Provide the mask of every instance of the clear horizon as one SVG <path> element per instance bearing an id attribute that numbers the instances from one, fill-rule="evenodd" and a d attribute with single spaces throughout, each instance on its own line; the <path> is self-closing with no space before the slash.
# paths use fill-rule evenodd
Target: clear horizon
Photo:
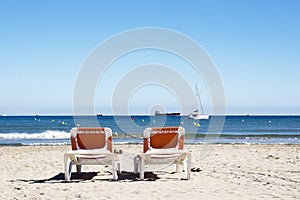
<path id="1" fill-rule="evenodd" d="M 285 1 L 260 1 L 256 0 L 249 2 L 231 0 L 226 2 L 220 1 L 175 1 L 169 2 L 153 1 L 149 2 L 131 1 L 91 1 L 83 3 L 79 1 L 51 1 L 47 2 L 31 1 L 10 1 L 1 3 L 0 12 L 0 23 L 1 27 L 0 38 L 0 89 L 1 93 L 0 104 L 0 115 L 73 115 L 72 107 L 74 87 L 80 68 L 90 53 L 101 43 L 112 36 L 128 30 L 146 27 L 159 27 L 174 30 L 186 35 L 202 46 L 215 64 L 223 82 L 226 98 L 226 115 L 300 115 L 300 95 L 299 86 L 300 64 L 299 60 L 300 44 L 300 2 L 295 0 Z M 190 64 L 178 57 L 166 52 L 151 50 L 144 50 L 131 53 L 116 60 L 104 74 L 95 91 L 95 113 L 112 114 L 111 107 L 113 92 L 117 84 L 126 73 L 140 65 L 147 63 L 161 63 L 171 68 L 181 75 L 192 88 L 198 85 L 205 112 L 212 114 L 211 95 L 203 78 L 197 74 Z M 133 115 L 151 114 L 156 106 L 161 106 L 165 112 L 181 112 L 181 110 L 193 110 L 196 105 L 183 105 L 184 109 L 180 107 L 178 100 L 172 92 L 166 88 L 156 85 L 146 85 L 133 92 L 128 100 L 128 112 Z"/>

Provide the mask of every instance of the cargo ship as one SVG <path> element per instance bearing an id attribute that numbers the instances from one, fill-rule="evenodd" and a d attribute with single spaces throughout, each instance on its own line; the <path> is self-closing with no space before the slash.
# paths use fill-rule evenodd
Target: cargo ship
<path id="1" fill-rule="evenodd" d="M 163 113 L 159 111 L 156 111 L 155 114 L 155 116 L 167 116 L 165 115 L 170 116 L 178 116 L 181 114 L 179 112 L 169 113 Z"/>

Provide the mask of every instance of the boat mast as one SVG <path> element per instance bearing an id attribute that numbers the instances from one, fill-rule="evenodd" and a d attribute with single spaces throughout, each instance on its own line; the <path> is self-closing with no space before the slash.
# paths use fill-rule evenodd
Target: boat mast
<path id="1" fill-rule="evenodd" d="M 200 105 L 201 110 L 201 114 L 204 114 L 203 109 L 203 108 L 200 97 L 197 85 L 196 83 L 196 96 Z M 199 106 L 199 105 L 198 104 L 198 106 Z"/>

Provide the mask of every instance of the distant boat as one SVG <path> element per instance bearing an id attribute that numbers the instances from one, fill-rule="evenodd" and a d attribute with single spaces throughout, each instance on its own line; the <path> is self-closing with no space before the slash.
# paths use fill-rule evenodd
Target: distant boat
<path id="1" fill-rule="evenodd" d="M 155 114 L 155 116 L 167 116 L 165 115 L 170 116 L 178 116 L 181 114 L 177 112 L 171 113 L 163 113 L 159 111 L 156 111 Z"/>
<path id="2" fill-rule="evenodd" d="M 193 119 L 199 119 L 208 120 L 210 116 L 208 114 L 204 114 L 203 108 L 200 98 L 199 92 L 196 84 L 196 89 L 197 105 L 197 109 L 193 110 L 193 111 L 188 117 L 188 118 Z M 199 104 L 200 106 L 200 112 L 199 109 Z"/>
<path id="3" fill-rule="evenodd" d="M 103 114 L 101 113 L 97 113 L 97 116 L 103 116 Z"/>

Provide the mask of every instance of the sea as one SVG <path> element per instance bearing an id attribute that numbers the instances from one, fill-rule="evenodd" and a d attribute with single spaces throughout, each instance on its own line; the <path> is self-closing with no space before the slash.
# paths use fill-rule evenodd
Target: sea
<path id="1" fill-rule="evenodd" d="M 98 126 L 111 128 L 113 133 L 113 143 L 118 144 L 140 144 L 143 142 L 142 135 L 145 128 L 150 127 L 175 126 L 181 126 L 185 128 L 186 135 L 185 142 L 190 144 L 209 143 L 236 144 L 300 144 L 300 116 L 250 116 L 246 115 L 240 116 L 211 116 L 209 120 L 198 120 L 190 119 L 186 116 L 144 116 L 140 115 L 136 116 L 79 116 L 75 117 L 71 116 L 0 116 L 0 146 L 10 145 L 14 146 L 33 145 L 66 145 L 70 144 L 70 130 L 75 127 L 93 127 Z"/>

